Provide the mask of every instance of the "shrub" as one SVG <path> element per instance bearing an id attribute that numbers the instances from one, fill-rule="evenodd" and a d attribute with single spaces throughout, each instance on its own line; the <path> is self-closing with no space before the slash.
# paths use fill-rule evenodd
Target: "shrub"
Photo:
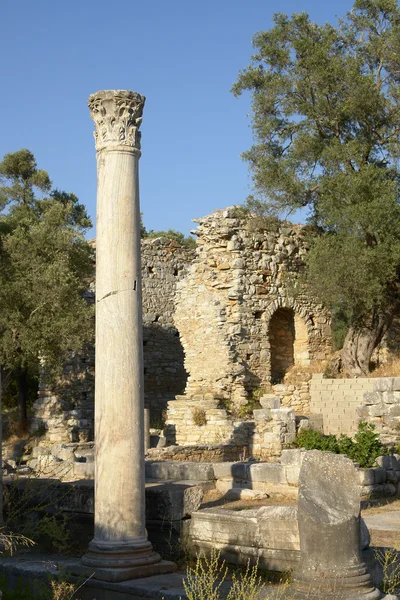
<path id="1" fill-rule="evenodd" d="M 334 435 L 324 435 L 318 431 L 310 429 L 301 431 L 296 438 L 293 445 L 298 448 L 304 448 L 309 451 L 314 449 L 347 455 L 351 459 L 359 463 L 361 467 L 365 468 L 373 466 L 378 456 L 387 453 L 387 450 L 380 441 L 379 436 L 375 429 L 375 426 L 366 422 L 360 422 L 358 426 L 358 430 L 353 439 L 346 435 L 341 434 L 338 440 Z"/>
<path id="2" fill-rule="evenodd" d="M 312 450 L 314 449 L 324 451 L 328 451 L 338 453 L 339 451 L 338 443 L 336 438 L 334 435 L 330 435 L 324 436 L 321 432 L 311 429 L 301 431 L 296 438 L 294 443 L 295 447 L 301 448 L 305 448 L 307 450 Z"/>
<path id="3" fill-rule="evenodd" d="M 228 572 L 225 562 L 220 560 L 220 552 L 212 548 L 209 558 L 202 554 L 197 555 L 195 566 L 187 569 L 186 579 L 183 580 L 183 584 L 188 600 L 219 600 L 224 597 L 227 600 L 255 600 L 259 598 L 262 587 L 262 583 L 261 578 L 258 573 L 258 564 L 251 567 L 249 561 L 244 572 L 238 574 L 233 572 L 231 586 L 227 595 L 223 594 L 221 587 L 226 579 Z"/>
<path id="4" fill-rule="evenodd" d="M 199 426 L 203 426 L 207 424 L 206 413 L 203 407 L 195 407 L 192 411 L 192 418 L 195 425 Z"/>

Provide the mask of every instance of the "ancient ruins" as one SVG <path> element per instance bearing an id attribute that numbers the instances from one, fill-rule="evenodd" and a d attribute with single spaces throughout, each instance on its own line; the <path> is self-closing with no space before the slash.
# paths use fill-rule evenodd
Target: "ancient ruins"
<path id="1" fill-rule="evenodd" d="M 234 206 L 197 220 L 195 250 L 164 238 L 140 240 L 138 161 L 140 157 L 140 127 L 145 98 L 134 92 L 115 90 L 94 93 L 88 101 L 95 127 L 98 178 L 95 292 L 88 289 L 87 298 L 96 305 L 95 353 L 92 346 L 72 358 L 58 387 L 49 387 L 43 377 L 31 429 L 42 431 L 36 443 L 23 450 L 24 468 L 35 477 L 35 498 L 47 498 L 46 510 L 69 516 L 73 535 L 92 537 L 81 559 L 61 556 L 49 566 L 48 559 L 16 558 L 0 560 L 0 566 L 10 579 L 20 577 L 25 581 L 66 572 L 70 578 L 87 576 L 81 598 L 183 599 L 182 574 L 174 573 L 176 553 L 209 553 L 215 550 L 228 562 L 282 572 L 295 571 L 291 587 L 277 592 L 287 598 L 379 599 L 382 576 L 371 548 L 367 525 L 360 517 L 360 500 L 393 499 L 400 497 L 400 454 L 380 456 L 371 467 L 363 467 L 344 456 L 292 447 L 298 431 L 311 426 L 326 433 L 353 435 L 361 418 L 377 426 L 384 443 L 400 443 L 400 378 L 330 379 L 307 369 L 331 356 L 330 313 L 312 296 L 300 278 L 307 249 L 302 227 L 245 216 Z M 20 466 L 8 459 L 5 486 L 9 499 Z M 284 376 L 292 368 L 304 376 L 289 384 Z M 47 489 L 49 472 L 53 481 L 50 497 Z M 237 510 L 229 504 L 241 501 Z"/>

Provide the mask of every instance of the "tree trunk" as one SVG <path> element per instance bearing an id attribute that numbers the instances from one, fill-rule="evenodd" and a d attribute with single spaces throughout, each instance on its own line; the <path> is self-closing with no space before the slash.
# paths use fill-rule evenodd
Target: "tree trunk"
<path id="1" fill-rule="evenodd" d="M 346 335 L 342 351 L 341 352 L 342 370 L 344 374 L 351 377 L 368 375 L 370 371 L 370 362 L 373 351 L 380 342 L 392 323 L 395 312 L 395 307 L 393 310 L 381 311 L 374 311 L 368 324 L 351 327 Z"/>
<path id="2" fill-rule="evenodd" d="M 18 404 L 21 430 L 24 434 L 27 430 L 28 424 L 27 403 L 28 387 L 27 374 L 27 370 L 23 368 L 19 368 L 17 372 L 18 394 Z"/>

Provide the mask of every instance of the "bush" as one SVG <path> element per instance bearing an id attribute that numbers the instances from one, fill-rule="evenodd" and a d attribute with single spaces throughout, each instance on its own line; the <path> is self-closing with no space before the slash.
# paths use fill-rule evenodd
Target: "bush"
<path id="1" fill-rule="evenodd" d="M 192 411 L 192 417 L 193 421 L 196 426 L 205 426 L 207 423 L 206 413 L 203 407 L 195 407 Z"/>
<path id="2" fill-rule="evenodd" d="M 304 448 L 307 450 L 314 450 L 329 451 L 334 453 L 347 455 L 350 459 L 359 463 L 362 468 L 372 467 L 376 461 L 377 457 L 387 453 L 387 450 L 380 441 L 379 435 L 375 430 L 375 426 L 366 422 L 360 422 L 358 426 L 358 430 L 353 439 L 346 435 L 341 434 L 338 440 L 334 435 L 324 435 L 318 431 L 310 429 L 302 431 L 295 439 L 294 446 L 298 448 Z"/>
<path id="3" fill-rule="evenodd" d="M 329 451 L 335 453 L 339 453 L 338 441 L 334 435 L 324 435 L 318 431 L 310 429 L 301 431 L 295 439 L 294 446 L 300 448 L 304 448 L 307 450 L 314 450 Z"/>

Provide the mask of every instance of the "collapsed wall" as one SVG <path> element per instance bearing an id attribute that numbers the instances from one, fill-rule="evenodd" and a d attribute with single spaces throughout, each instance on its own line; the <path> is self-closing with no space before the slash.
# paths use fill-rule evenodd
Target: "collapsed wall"
<path id="1" fill-rule="evenodd" d="M 305 366 L 314 361 L 326 359 L 330 352 L 330 320 L 328 312 L 300 283 L 299 274 L 303 268 L 303 257 L 307 250 L 302 234 L 302 227 L 284 222 L 268 229 L 261 228 L 257 219 L 237 217 L 237 208 L 231 207 L 197 220 L 197 256 L 188 269 L 186 277 L 178 283 L 174 321 L 180 335 L 185 354 L 185 368 L 189 375 L 185 393 L 189 395 L 205 390 L 216 392 L 240 405 L 246 403 L 250 391 L 274 383 L 280 383 L 287 369 L 292 365 Z"/>

